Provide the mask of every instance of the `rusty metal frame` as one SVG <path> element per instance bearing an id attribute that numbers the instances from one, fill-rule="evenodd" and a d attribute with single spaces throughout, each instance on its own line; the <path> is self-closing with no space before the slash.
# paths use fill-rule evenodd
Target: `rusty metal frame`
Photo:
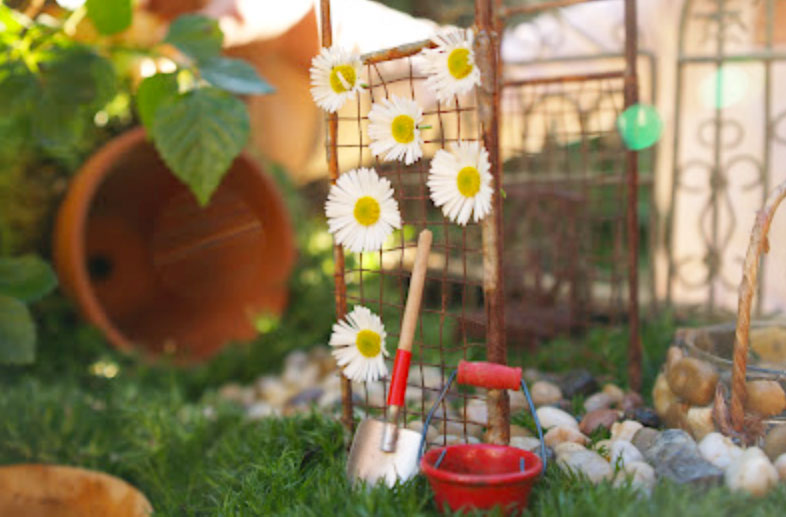
<path id="1" fill-rule="evenodd" d="M 516 15 L 525 15 L 536 14 L 548 10 L 572 6 L 579 4 L 600 1 L 616 1 L 614 0 L 552 0 L 538 3 L 509 6 L 502 9 L 500 13 L 502 17 L 506 17 Z"/>
<path id="2" fill-rule="evenodd" d="M 334 256 L 334 276 L 336 315 L 339 320 L 347 314 L 346 283 L 344 273 L 344 267 L 345 261 L 343 248 L 335 244 L 333 248 Z M 338 127 L 338 113 L 329 113 L 327 117 L 327 130 L 325 146 L 329 172 L 330 183 L 335 183 L 339 177 L 337 149 L 335 145 L 337 141 Z M 342 374 L 341 379 L 342 407 L 342 423 L 350 432 L 354 432 L 354 421 L 352 409 L 352 388 L 351 381 Z M 332 26 L 330 6 L 330 0 L 321 0 L 321 19 L 322 47 L 332 47 Z"/>
<path id="3" fill-rule="evenodd" d="M 499 148 L 499 96 L 501 85 L 500 54 L 500 20 L 497 15 L 498 4 L 492 1 L 475 0 L 475 53 L 478 66 L 484 79 L 478 90 L 478 111 L 483 143 L 489 154 L 492 175 L 494 179 L 491 215 L 482 221 L 483 259 L 483 283 L 487 330 L 487 360 L 494 363 L 507 364 L 507 353 L 505 327 L 505 296 L 502 272 L 503 239 L 502 234 L 503 221 L 501 192 L 502 176 Z M 506 390 L 489 390 L 487 397 L 489 431 L 486 438 L 490 443 L 507 444 L 509 440 L 510 408 Z"/>
<path id="4" fill-rule="evenodd" d="M 476 62 L 485 80 L 477 92 L 477 115 L 480 126 L 480 137 L 489 154 L 494 185 L 491 215 L 481 222 L 483 275 L 482 281 L 486 338 L 486 360 L 502 364 L 507 364 L 507 350 L 505 326 L 505 297 L 503 268 L 503 254 L 502 171 L 499 140 L 500 92 L 502 87 L 500 45 L 503 17 L 513 14 L 513 10 L 503 8 L 500 0 L 475 0 L 475 50 Z M 641 345 L 638 335 L 638 296 L 637 273 L 638 260 L 637 217 L 637 154 L 630 151 L 627 155 L 627 182 L 628 204 L 626 210 L 627 230 L 629 234 L 629 295 L 633 303 L 629 318 L 630 325 L 629 374 L 632 387 L 639 388 L 641 372 Z M 485 440 L 494 443 L 508 443 L 510 434 L 510 407 L 507 392 L 503 390 L 489 390 L 486 399 L 488 414 L 488 429 Z M 625 107 L 637 101 L 635 0 L 625 0 L 626 15 L 625 78 Z M 378 63 L 412 56 L 433 45 L 430 41 L 420 41 L 363 55 L 363 63 L 371 69 Z M 334 246 L 335 271 L 334 275 L 337 318 L 343 317 L 347 310 L 347 290 L 344 253 L 340 246 Z M 339 117 L 336 113 L 327 115 L 326 152 L 331 182 L 335 182 L 339 176 L 338 153 L 338 129 Z M 352 384 L 342 376 L 342 422 L 351 431 L 354 425 Z M 329 47 L 333 43 L 329 0 L 321 0 L 322 22 L 322 45 Z M 517 15 L 596 0 L 557 0 L 526 9 L 515 9 Z M 566 81 L 592 78 L 593 73 L 581 76 L 561 78 Z M 358 122 L 360 117 L 358 103 Z"/>
<path id="5" fill-rule="evenodd" d="M 642 363 L 642 346 L 640 336 L 638 258 L 639 253 L 638 216 L 637 212 L 639 179 L 638 174 L 638 152 L 627 150 L 625 154 L 625 178 L 626 186 L 625 224 L 627 240 L 627 271 L 628 295 L 627 316 L 629 328 L 628 351 L 628 378 L 631 388 L 637 390 L 641 389 Z M 621 3 L 625 13 L 624 70 L 617 71 L 537 78 L 505 82 L 506 87 L 543 84 L 553 82 L 577 82 L 624 77 L 624 110 L 638 102 L 639 90 L 637 60 L 639 56 L 638 47 L 638 33 L 636 21 L 636 0 L 625 0 Z M 532 4 L 512 6 L 499 10 L 506 16 L 517 14 L 527 14 L 532 15 L 557 8 L 580 4 L 598 0 L 554 0 Z M 654 243 L 654 231 L 649 242 Z"/>
<path id="6" fill-rule="evenodd" d="M 628 150 L 626 154 L 627 175 L 627 199 L 626 212 L 628 241 L 629 331 L 628 356 L 628 381 L 633 390 L 640 391 L 642 381 L 642 345 L 639 333 L 638 255 L 638 161 L 638 151 Z M 638 102 L 639 92 L 637 69 L 638 37 L 636 0 L 625 0 L 625 109 Z"/>

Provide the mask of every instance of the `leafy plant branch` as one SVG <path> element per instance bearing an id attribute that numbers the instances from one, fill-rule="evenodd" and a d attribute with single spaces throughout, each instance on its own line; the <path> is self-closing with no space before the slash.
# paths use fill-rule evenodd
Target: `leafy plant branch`
<path id="1" fill-rule="evenodd" d="M 132 0 L 88 0 L 74 10 L 52 14 L 38 9 L 33 19 L 0 3 L 0 112 L 7 114 L 0 122 L 0 138 L 9 143 L 0 153 L 0 166 L 22 159 L 28 151 L 50 157 L 72 170 L 77 168 L 89 145 L 88 134 L 96 128 L 99 113 L 120 96 L 128 97 L 162 158 L 175 175 L 187 185 L 201 204 L 206 205 L 236 156 L 241 152 L 249 137 L 250 123 L 247 109 L 238 95 L 265 94 L 274 91 L 247 62 L 220 55 L 224 37 L 215 20 L 193 14 L 181 16 L 171 24 L 162 42 L 149 48 L 123 46 L 113 42 L 110 37 L 128 29 L 133 21 Z M 173 70 L 159 71 L 141 81 L 135 91 L 132 78 L 123 76 L 122 54 L 143 55 L 155 60 L 167 59 Z M 87 44 L 76 39 L 77 27 L 86 17 L 100 36 Z"/>

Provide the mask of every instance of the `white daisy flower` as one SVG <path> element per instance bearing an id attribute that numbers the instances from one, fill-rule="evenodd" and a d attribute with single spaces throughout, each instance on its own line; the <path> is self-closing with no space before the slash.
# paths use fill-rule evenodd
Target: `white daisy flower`
<path id="1" fill-rule="evenodd" d="M 422 72 L 427 76 L 426 85 L 432 89 L 440 101 L 445 101 L 457 95 L 469 92 L 475 86 L 481 84 L 481 75 L 474 58 L 473 41 L 473 32 L 469 29 L 464 30 L 460 29 L 436 36 L 431 40 L 438 46 L 433 49 L 423 49 L 422 54 L 424 60 L 420 66 Z"/>
<path id="2" fill-rule="evenodd" d="M 385 347 L 386 332 L 380 317 L 364 306 L 356 306 L 344 319 L 333 325 L 333 330 L 329 343 L 333 348 L 332 353 L 347 378 L 359 382 L 371 382 L 387 375 L 387 368 L 383 359 L 389 355 Z"/>
<path id="3" fill-rule="evenodd" d="M 415 101 L 401 98 L 394 95 L 390 99 L 386 99 L 373 105 L 368 115 L 369 123 L 368 131 L 371 142 L 369 147 L 372 154 L 376 156 L 384 155 L 383 159 L 387 161 L 396 160 L 403 160 L 407 166 L 417 161 L 423 154 L 421 147 L 423 143 L 419 126 L 423 120 L 423 110 Z"/>
<path id="4" fill-rule="evenodd" d="M 442 208 L 443 214 L 452 221 L 464 226 L 472 216 L 475 222 L 481 221 L 491 210 L 492 182 L 488 152 L 477 142 L 460 142 L 450 145 L 450 151 L 438 150 L 432 161 L 427 182 L 430 192 L 430 196 L 435 205 Z"/>
<path id="5" fill-rule="evenodd" d="M 394 197 L 394 192 L 389 181 L 379 177 L 374 169 L 360 168 L 343 173 L 330 189 L 325 208 L 329 226 L 329 232 L 334 235 L 337 243 L 343 245 L 354 252 L 375 251 L 379 250 L 387 237 L 396 229 L 401 228 L 401 218 L 397 202 Z"/>
<path id="6" fill-rule="evenodd" d="M 310 69 L 312 97 L 321 108 L 332 113 L 338 111 L 347 100 L 355 96 L 360 87 L 361 61 L 358 54 L 334 46 L 329 48 L 322 48 L 319 54 L 312 59 L 312 65 Z"/>

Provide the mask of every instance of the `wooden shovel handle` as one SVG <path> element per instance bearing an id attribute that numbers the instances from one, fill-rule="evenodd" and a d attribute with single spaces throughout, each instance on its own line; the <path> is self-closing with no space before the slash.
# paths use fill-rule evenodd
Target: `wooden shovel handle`
<path id="1" fill-rule="evenodd" d="M 388 399 L 388 406 L 403 406 L 404 399 L 411 358 L 411 351 L 422 298 L 422 294 L 426 276 L 429 255 L 433 238 L 431 231 L 423 230 L 419 236 L 417 250 L 402 323 L 398 347 L 394 363 Z"/>
<path id="2" fill-rule="evenodd" d="M 412 275 L 410 282 L 406 304 L 401 327 L 401 333 L 398 346 L 398 350 L 411 351 L 422 298 L 423 289 L 427 272 L 428 260 L 433 238 L 431 230 L 423 230 L 419 236 L 415 260 Z"/>

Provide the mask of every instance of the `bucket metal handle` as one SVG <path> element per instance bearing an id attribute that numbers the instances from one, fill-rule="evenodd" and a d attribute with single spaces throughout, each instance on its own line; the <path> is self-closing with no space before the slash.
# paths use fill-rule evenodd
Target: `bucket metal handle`
<path id="1" fill-rule="evenodd" d="M 452 372 L 446 384 L 441 391 L 437 400 L 428 413 L 421 434 L 421 441 L 418 458 L 419 462 L 425 450 L 428 428 L 437 409 L 444 399 L 453 382 L 458 377 L 459 384 L 488 388 L 517 390 L 521 388 L 525 396 L 536 426 L 540 442 L 542 466 L 542 473 L 545 473 L 547 463 L 545 445 L 542 428 L 532 399 L 526 384 L 521 374 L 521 369 L 487 362 L 469 362 L 461 360 L 457 369 Z M 444 449 L 435 463 L 435 468 L 439 468 L 448 450 Z M 525 467 L 523 457 L 520 463 L 520 467 L 523 472 Z"/>

